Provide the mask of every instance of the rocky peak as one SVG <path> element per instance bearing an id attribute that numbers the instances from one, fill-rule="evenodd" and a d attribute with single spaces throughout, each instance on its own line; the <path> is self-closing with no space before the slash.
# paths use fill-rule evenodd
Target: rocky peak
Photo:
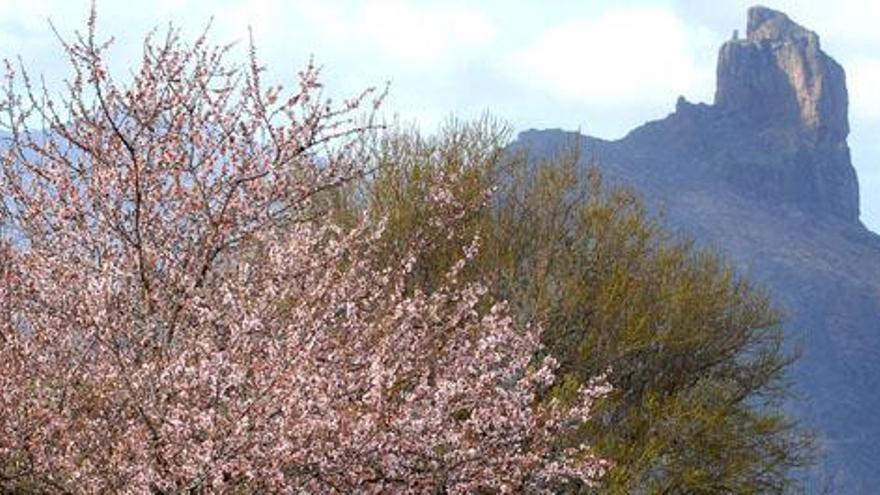
<path id="1" fill-rule="evenodd" d="M 816 34 L 804 28 L 791 20 L 786 14 L 765 7 L 757 6 L 749 9 L 748 13 L 747 28 L 747 39 L 755 41 L 766 40 L 775 41 L 789 39 L 801 39 L 814 38 L 818 44 L 818 38 Z"/>
<path id="2" fill-rule="evenodd" d="M 848 117 L 848 100 L 844 69 L 822 50 L 818 35 L 796 23 L 783 13 L 763 7 L 752 7 L 748 13 L 747 36 L 743 39 L 734 38 L 723 45 L 719 53 L 715 107 L 725 119 L 744 123 L 741 133 L 756 139 L 755 157 L 772 161 L 774 166 L 759 166 L 750 162 L 734 174 L 778 178 L 766 186 L 769 195 L 776 195 L 785 202 L 794 202 L 812 210 L 857 222 L 859 217 L 858 183 L 850 158 L 846 139 L 849 132 Z"/>
<path id="3" fill-rule="evenodd" d="M 847 116 L 848 102 L 844 72 L 840 65 L 822 51 L 818 35 L 797 24 L 783 13 L 763 7 L 752 7 L 748 13 L 747 38 L 728 41 L 721 48 L 717 73 L 718 78 L 715 102 L 718 107 L 748 117 L 753 123 L 763 127 L 785 128 L 816 143 L 839 143 L 844 141 L 849 131 Z"/>

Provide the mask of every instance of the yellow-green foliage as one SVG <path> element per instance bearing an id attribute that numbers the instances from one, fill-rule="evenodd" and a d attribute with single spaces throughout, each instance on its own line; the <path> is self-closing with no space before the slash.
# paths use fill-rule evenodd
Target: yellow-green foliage
<path id="1" fill-rule="evenodd" d="M 464 275 L 487 284 L 495 297 L 509 300 L 519 319 L 543 325 L 547 349 L 562 361 L 562 378 L 552 394 L 565 401 L 582 381 L 610 367 L 615 393 L 602 404 L 595 420 L 581 434 L 615 465 L 602 489 L 611 493 L 774 493 L 794 490 L 793 469 L 808 463 L 812 449 L 809 437 L 781 413 L 778 402 L 785 392 L 784 373 L 792 359 L 783 348 L 780 316 L 763 293 L 750 285 L 715 255 L 667 235 L 632 191 L 605 186 L 597 170 L 583 166 L 575 144 L 547 162 L 530 161 L 527 154 L 504 151 L 509 136 L 504 126 L 486 117 L 470 125 L 452 121 L 437 136 L 425 138 L 416 131 L 396 131 L 372 146 L 376 175 L 337 197 L 338 214 L 352 217 L 366 210 L 371 218 L 388 222 L 383 247 L 387 256 L 397 256 L 409 242 L 427 242 L 434 248 L 416 263 L 412 284 L 429 289 L 478 234 L 481 250 Z M 429 199 L 438 186 L 447 188 L 462 205 L 483 205 L 454 225 L 432 225 L 435 203 Z"/>

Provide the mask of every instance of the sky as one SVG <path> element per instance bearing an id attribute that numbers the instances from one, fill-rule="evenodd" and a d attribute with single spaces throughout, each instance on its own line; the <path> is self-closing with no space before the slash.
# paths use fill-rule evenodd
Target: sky
<path id="1" fill-rule="evenodd" d="M 290 82 L 312 56 L 323 69 L 323 79 L 329 95 L 342 98 L 390 81 L 390 94 L 383 110 L 430 131 L 448 117 L 473 118 L 486 111 L 509 122 L 517 130 L 532 128 L 563 128 L 609 139 L 623 137 L 631 128 L 671 113 L 679 94 L 694 102 L 712 102 L 717 49 L 736 29 L 745 32 L 746 10 L 755 0 L 518 0 L 448 1 L 412 0 L 97 0 L 99 33 L 116 38 L 111 53 L 111 70 L 125 71 L 137 61 L 144 33 L 171 22 L 195 37 L 213 17 L 212 40 L 218 43 L 247 40 L 249 27 L 272 79 Z M 880 29 L 880 0 L 764 0 L 763 5 L 784 11 L 796 21 L 820 34 L 823 49 L 845 66 L 850 96 L 851 148 L 861 187 L 862 221 L 880 233 Z M 84 27 L 90 0 L 0 0 L 0 59 L 20 56 L 33 73 L 42 73 L 50 85 L 61 84 L 68 71 L 46 20 L 50 18 L 64 37 Z"/>

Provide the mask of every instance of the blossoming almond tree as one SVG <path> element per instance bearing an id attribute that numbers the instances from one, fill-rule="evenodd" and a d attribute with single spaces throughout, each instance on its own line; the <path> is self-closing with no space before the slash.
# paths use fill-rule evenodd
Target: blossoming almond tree
<path id="1" fill-rule="evenodd" d="M 79 493 L 132 492 L 176 493 L 235 490 L 332 492 L 542 490 L 563 479 L 593 483 L 608 467 L 585 447 L 561 448 L 558 436 L 588 419 L 590 404 L 609 390 L 601 379 L 582 390 L 580 402 L 568 408 L 539 398 L 553 380 L 554 359 L 537 360 L 539 330 L 515 325 L 502 303 L 491 303 L 481 287 L 456 281 L 476 246 L 464 253 L 444 286 L 425 293 L 404 283 L 416 245 L 393 266 L 379 267 L 370 253 L 381 230 L 366 223 L 352 230 L 336 226 L 314 200 L 323 192 L 367 172 L 357 153 L 358 139 L 372 128 L 359 109 L 380 99 L 369 91 L 336 107 L 321 97 L 317 70 L 311 65 L 300 73 L 294 91 L 264 87 L 254 51 L 243 68 L 226 63 L 229 47 L 211 46 L 204 35 L 188 46 L 173 29 L 160 41 L 148 36 L 140 65 L 126 83 L 112 79 L 105 65 L 106 44 L 96 42 L 94 9 L 85 34 L 63 44 L 73 72 L 63 97 L 56 98 L 8 61 L 2 113 L 8 137 L 4 150 L 0 188 L 0 487 Z M 438 190 L 439 221 L 454 222 L 466 207 Z"/>

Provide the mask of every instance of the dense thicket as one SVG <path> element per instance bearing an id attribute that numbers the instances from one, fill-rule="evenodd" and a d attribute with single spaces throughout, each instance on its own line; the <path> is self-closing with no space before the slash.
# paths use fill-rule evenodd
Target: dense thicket
<path id="1" fill-rule="evenodd" d="M 603 402 L 598 422 L 559 442 L 574 443 L 587 439 L 615 464 L 602 487 L 610 493 L 774 493 L 797 490 L 796 469 L 809 463 L 813 452 L 810 436 L 782 412 L 781 403 L 787 392 L 785 373 L 793 358 L 784 345 L 780 314 L 770 303 L 768 295 L 737 274 L 717 255 L 664 233 L 660 219 L 649 214 L 636 194 L 626 189 L 607 187 L 596 169 L 584 165 L 574 143 L 551 161 L 536 162 L 523 153 L 506 150 L 508 134 L 503 126 L 488 118 L 470 124 L 451 122 L 437 136 L 425 137 L 415 131 L 399 130 L 369 144 L 375 174 L 357 187 L 333 195 L 338 214 L 354 220 L 360 212 L 388 224 L 383 240 L 384 256 L 393 257 L 416 236 L 430 247 L 417 260 L 409 282 L 421 288 L 441 283 L 443 274 L 476 234 L 482 240 L 477 259 L 462 275 L 488 283 L 496 297 L 508 300 L 520 322 L 543 325 L 546 348 L 561 359 L 563 378 L 551 394 L 564 400 L 587 378 L 610 368 L 615 392 Z M 430 193 L 442 183 L 458 203 L 478 206 L 452 228 L 433 222 L 438 213 Z"/>

